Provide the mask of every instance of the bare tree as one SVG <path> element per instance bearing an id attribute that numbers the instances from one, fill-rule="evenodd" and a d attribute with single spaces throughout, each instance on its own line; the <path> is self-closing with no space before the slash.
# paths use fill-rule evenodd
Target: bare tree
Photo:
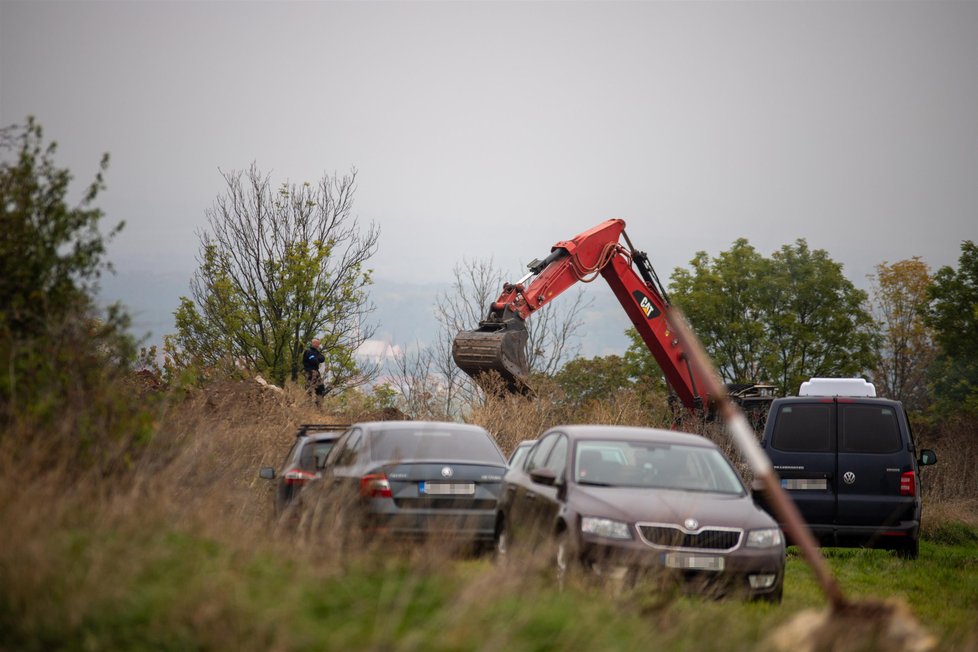
<path id="1" fill-rule="evenodd" d="M 488 313 L 490 304 L 497 299 L 502 290 L 505 277 L 492 258 L 469 260 L 465 259 L 454 267 L 452 285 L 438 296 L 435 306 L 435 313 L 440 325 L 440 333 L 433 348 L 432 363 L 445 382 L 446 410 L 448 414 L 457 416 L 465 407 L 481 399 L 481 390 L 456 366 L 451 353 L 453 340 L 460 331 L 475 329 Z M 569 296 L 565 296 L 538 311 L 526 322 L 528 333 L 528 360 L 531 371 L 552 376 L 567 360 L 576 355 L 581 347 L 575 341 L 582 322 L 579 314 L 591 304 L 579 289 Z"/>
<path id="2" fill-rule="evenodd" d="M 343 177 L 325 175 L 316 185 L 283 183 L 274 189 L 267 174 L 260 173 L 254 163 L 247 172 L 222 173 L 227 187 L 207 213 L 210 230 L 201 234 L 200 265 L 191 282 L 191 298 L 183 297 L 176 315 L 179 345 L 206 365 L 229 359 L 271 376 L 279 384 L 288 376 L 297 379 L 302 351 L 311 339 L 318 336 L 327 359 L 323 378 L 329 391 L 362 383 L 374 370 L 364 368 L 354 357 L 355 350 L 373 334 L 362 318 L 373 309 L 365 290 L 371 279 L 365 264 L 376 251 L 379 231 L 372 223 L 363 230 L 352 213 L 356 184 L 356 170 Z"/>
<path id="3" fill-rule="evenodd" d="M 393 356 L 389 382 L 398 394 L 398 407 L 406 414 L 413 418 L 430 418 L 441 419 L 447 416 L 445 405 L 445 388 L 434 362 L 434 349 L 417 345 L 410 350 L 402 349 Z"/>

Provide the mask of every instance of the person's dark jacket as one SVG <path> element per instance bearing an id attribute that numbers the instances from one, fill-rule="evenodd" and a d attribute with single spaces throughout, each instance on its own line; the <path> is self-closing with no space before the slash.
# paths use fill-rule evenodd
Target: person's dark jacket
<path id="1" fill-rule="evenodd" d="M 321 351 L 311 346 L 309 346 L 305 351 L 303 355 L 303 367 L 305 371 L 318 371 L 320 365 L 325 361 L 325 357 Z"/>

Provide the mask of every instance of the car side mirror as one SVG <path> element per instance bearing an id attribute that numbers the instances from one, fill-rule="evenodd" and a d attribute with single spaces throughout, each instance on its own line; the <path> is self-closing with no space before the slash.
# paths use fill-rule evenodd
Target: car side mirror
<path id="1" fill-rule="evenodd" d="M 263 479 L 270 480 L 275 479 L 275 472 L 274 468 L 270 467 L 262 467 L 259 472 L 259 477 Z"/>
<path id="2" fill-rule="evenodd" d="M 536 483 L 548 486 L 553 486 L 556 482 L 557 478 L 556 474 L 552 469 L 546 468 L 535 468 L 530 473 L 531 480 Z"/>
<path id="3" fill-rule="evenodd" d="M 918 462 L 921 466 L 933 465 L 937 463 L 937 457 L 935 451 L 928 449 L 922 449 L 920 455 Z"/>

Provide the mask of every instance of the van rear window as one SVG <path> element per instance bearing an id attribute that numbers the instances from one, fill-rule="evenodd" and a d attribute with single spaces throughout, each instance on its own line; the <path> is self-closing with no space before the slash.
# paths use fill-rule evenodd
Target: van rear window
<path id="1" fill-rule="evenodd" d="M 832 441 L 834 430 L 832 422 L 834 405 L 821 403 L 819 404 L 802 404 L 783 406 L 778 414 L 774 429 L 771 446 L 779 450 L 798 452 L 828 452 L 833 450 Z"/>
<path id="2" fill-rule="evenodd" d="M 891 408 L 871 405 L 840 405 L 840 447 L 843 452 L 866 453 L 886 453 L 898 451 L 903 445 L 895 410 Z"/>

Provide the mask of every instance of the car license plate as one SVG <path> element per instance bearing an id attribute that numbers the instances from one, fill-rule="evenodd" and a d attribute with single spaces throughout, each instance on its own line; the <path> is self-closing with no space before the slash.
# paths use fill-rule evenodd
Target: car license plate
<path id="1" fill-rule="evenodd" d="M 827 480 L 823 478 L 819 479 L 793 478 L 791 479 L 782 479 L 781 484 L 784 489 L 793 490 L 821 490 L 823 491 L 827 489 Z"/>
<path id="2" fill-rule="evenodd" d="M 431 495 L 471 495 L 475 493 L 475 487 L 474 483 L 452 483 L 430 482 L 423 481 L 419 483 L 419 493 Z"/>
<path id="3" fill-rule="evenodd" d="M 664 562 L 666 567 L 690 570 L 723 571 L 724 567 L 725 558 L 713 555 L 701 555 L 686 553 L 678 553 L 672 552 L 664 554 Z"/>

